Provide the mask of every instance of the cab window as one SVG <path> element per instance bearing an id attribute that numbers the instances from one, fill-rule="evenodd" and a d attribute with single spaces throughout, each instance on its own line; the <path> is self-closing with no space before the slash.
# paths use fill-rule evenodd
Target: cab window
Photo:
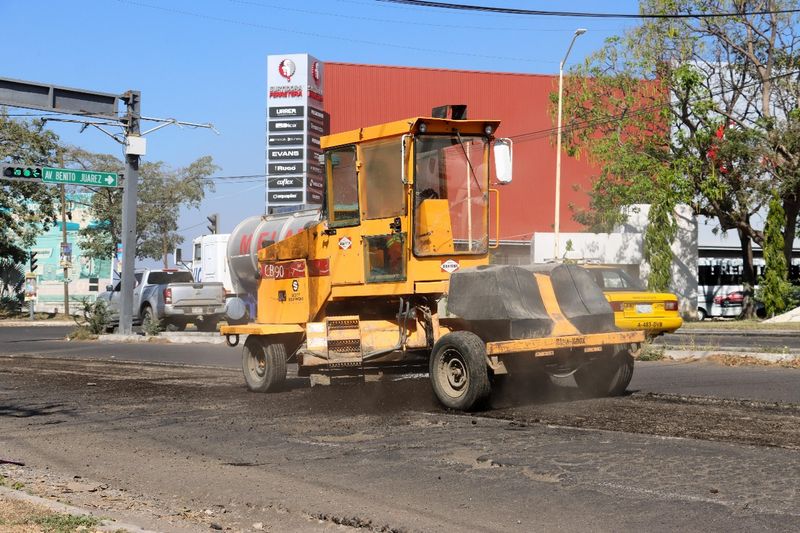
<path id="1" fill-rule="evenodd" d="M 355 147 L 347 146 L 326 152 L 326 165 L 328 193 L 326 206 L 328 219 L 331 226 L 347 226 L 359 224 L 359 206 L 357 176 L 356 153 Z"/>
<path id="2" fill-rule="evenodd" d="M 365 200 L 364 219 L 379 219 L 405 215 L 404 187 L 401 175 L 401 147 L 399 138 L 366 143 L 361 146 L 361 158 L 364 183 L 368 183 L 365 193 Z"/>

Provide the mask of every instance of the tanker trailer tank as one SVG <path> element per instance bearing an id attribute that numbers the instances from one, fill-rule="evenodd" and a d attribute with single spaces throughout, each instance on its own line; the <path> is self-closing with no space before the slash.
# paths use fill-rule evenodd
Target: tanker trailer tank
<path id="1" fill-rule="evenodd" d="M 232 323 L 246 322 L 248 318 L 256 316 L 257 293 L 260 276 L 257 253 L 259 249 L 291 236 L 310 225 L 316 224 L 320 219 L 320 209 L 310 209 L 289 213 L 249 217 L 238 224 L 231 234 L 227 246 L 227 259 L 235 296 L 228 299 L 226 312 Z"/>

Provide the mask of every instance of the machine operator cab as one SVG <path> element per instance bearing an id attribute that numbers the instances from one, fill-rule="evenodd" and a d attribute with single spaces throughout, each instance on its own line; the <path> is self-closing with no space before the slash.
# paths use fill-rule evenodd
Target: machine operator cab
<path id="1" fill-rule="evenodd" d="M 499 192 L 490 188 L 490 182 L 507 183 L 511 181 L 512 141 L 493 137 L 499 122 L 445 118 L 414 118 L 328 136 L 322 140 L 327 180 L 324 210 L 325 232 L 335 242 L 330 252 L 332 288 L 352 286 L 350 293 L 355 296 L 359 286 L 372 296 L 378 292 L 389 294 L 440 292 L 452 271 L 487 263 L 490 244 L 490 192 L 498 194 L 493 211 L 498 221 Z M 384 291 L 373 284 L 386 284 Z"/>

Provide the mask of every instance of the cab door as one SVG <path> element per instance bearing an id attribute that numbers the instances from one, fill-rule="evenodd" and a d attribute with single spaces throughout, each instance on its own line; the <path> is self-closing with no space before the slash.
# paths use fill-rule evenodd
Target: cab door
<path id="1" fill-rule="evenodd" d="M 364 260 L 363 266 L 365 283 L 401 283 L 407 281 L 408 249 L 408 219 L 404 184 L 402 178 L 402 139 L 398 137 L 362 142 L 358 147 L 358 157 L 360 165 L 359 175 L 362 186 L 362 203 L 360 211 L 363 240 L 362 244 Z"/>
<path id="2" fill-rule="evenodd" d="M 327 227 L 322 238 L 323 247 L 327 248 L 330 258 L 330 275 L 332 286 L 363 284 L 363 259 L 361 231 L 360 204 L 358 180 L 359 167 L 356 146 L 350 145 L 328 150 L 325 155 L 327 182 L 325 213 Z"/>

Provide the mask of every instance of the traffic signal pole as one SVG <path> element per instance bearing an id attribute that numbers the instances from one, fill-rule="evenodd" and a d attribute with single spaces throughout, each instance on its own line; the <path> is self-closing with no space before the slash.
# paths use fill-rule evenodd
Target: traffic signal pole
<path id="1" fill-rule="evenodd" d="M 141 113 L 140 106 L 141 96 L 139 91 L 128 91 L 122 97 L 127 107 L 127 113 L 125 119 L 125 163 L 122 214 L 122 241 L 121 304 L 119 323 L 119 330 L 121 334 L 131 334 L 132 330 L 134 275 L 136 248 L 136 224 L 139 170 L 140 156 L 135 151 L 130 149 L 132 137 L 138 139 L 140 135 L 140 123 Z"/>

